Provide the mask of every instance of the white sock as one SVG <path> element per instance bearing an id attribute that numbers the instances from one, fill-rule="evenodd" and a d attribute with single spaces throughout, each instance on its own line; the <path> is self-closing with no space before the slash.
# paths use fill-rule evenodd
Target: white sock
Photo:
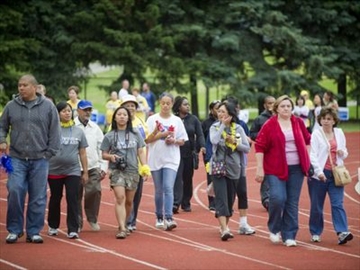
<path id="1" fill-rule="evenodd" d="M 240 226 L 246 226 L 247 224 L 247 217 L 245 216 L 241 217 L 240 218 Z"/>

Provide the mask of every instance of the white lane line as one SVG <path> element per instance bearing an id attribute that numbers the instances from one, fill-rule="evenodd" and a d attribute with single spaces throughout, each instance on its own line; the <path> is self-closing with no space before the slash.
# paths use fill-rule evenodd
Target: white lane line
<path id="1" fill-rule="evenodd" d="M 0 257 L 0 262 L 4 264 L 8 265 L 16 269 L 23 270 L 27 270 L 27 268 L 22 267 L 18 265 L 2 259 Z"/>

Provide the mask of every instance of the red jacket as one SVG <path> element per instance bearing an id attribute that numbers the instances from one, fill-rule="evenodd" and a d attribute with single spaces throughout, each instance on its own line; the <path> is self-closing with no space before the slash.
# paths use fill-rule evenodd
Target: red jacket
<path id="1" fill-rule="evenodd" d="M 287 181 L 288 177 L 288 167 L 285 150 L 285 137 L 278 122 L 279 121 L 276 115 L 270 118 L 262 127 L 256 139 L 255 148 L 256 153 L 264 153 L 264 159 L 263 163 L 264 173 L 277 176 L 281 180 Z M 310 166 L 310 160 L 306 145 L 310 145 L 310 140 L 311 136 L 301 118 L 295 116 L 291 116 L 292 129 L 293 131 L 295 142 L 298 152 L 301 167 L 304 174 L 306 175 Z"/>

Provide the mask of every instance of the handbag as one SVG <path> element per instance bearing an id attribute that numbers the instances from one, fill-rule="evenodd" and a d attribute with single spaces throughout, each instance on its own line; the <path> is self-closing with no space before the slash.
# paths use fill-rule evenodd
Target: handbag
<path id="1" fill-rule="evenodd" d="M 351 183 L 352 180 L 349 172 L 344 165 L 341 165 L 337 166 L 333 164 L 333 162 L 330 150 L 330 144 L 329 146 L 329 159 L 332 169 L 332 171 L 334 179 L 335 186 L 344 186 L 350 183 Z M 322 129 L 321 131 L 323 135 L 327 142 L 327 139 Z"/>
<path id="2" fill-rule="evenodd" d="M 345 166 L 341 165 L 339 166 L 333 166 L 332 169 L 333 174 L 336 186 L 344 186 L 352 182 L 350 181 L 352 180 L 349 172 L 346 168 Z"/>
<path id="3" fill-rule="evenodd" d="M 226 160 L 225 162 L 226 156 L 226 151 L 224 154 L 224 159 L 222 160 L 215 160 L 216 150 L 217 150 L 217 146 L 216 146 L 212 156 L 210 160 L 210 168 L 209 175 L 215 176 L 217 177 L 221 177 L 226 175 Z"/>
<path id="4" fill-rule="evenodd" d="M 193 164 L 193 169 L 196 170 L 199 168 L 199 154 L 194 151 L 192 152 Z"/>

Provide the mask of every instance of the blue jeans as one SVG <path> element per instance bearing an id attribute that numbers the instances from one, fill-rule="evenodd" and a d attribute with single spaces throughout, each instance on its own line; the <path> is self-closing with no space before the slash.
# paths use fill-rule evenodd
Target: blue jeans
<path id="1" fill-rule="evenodd" d="M 26 216 L 26 232 L 28 237 L 32 237 L 34 235 L 38 235 L 43 228 L 44 223 L 47 195 L 47 180 L 49 164 L 47 159 L 28 160 L 15 158 L 12 158 L 12 163 L 14 170 L 9 176 L 7 184 L 8 193 L 7 224 L 7 229 L 10 233 L 19 234 L 23 233 L 24 223 L 24 207 L 26 194 L 28 193 L 28 204 Z"/>
<path id="2" fill-rule="evenodd" d="M 308 181 L 308 187 L 311 204 L 310 216 L 309 223 L 309 227 L 311 235 L 319 235 L 323 232 L 324 224 L 323 210 L 325 201 L 326 193 L 328 193 L 330 200 L 332 217 L 332 221 L 334 228 L 337 233 L 344 232 L 348 231 L 348 226 L 346 213 L 343 206 L 344 192 L 344 187 L 335 186 L 332 172 L 329 170 L 324 170 L 325 175 L 327 179 L 325 182 L 316 179 L 310 178 Z"/>
<path id="3" fill-rule="evenodd" d="M 298 207 L 300 195 L 304 177 L 304 175 L 301 169 L 300 165 L 288 165 L 289 174 L 286 182 L 273 175 L 266 175 L 269 186 L 269 214 L 268 227 L 270 232 L 274 234 L 280 232 L 283 240 L 284 241 L 291 239 L 295 240 L 297 232 L 299 228 L 298 223 Z"/>
<path id="4" fill-rule="evenodd" d="M 156 211 L 155 213 L 157 218 L 164 218 L 164 211 L 165 213 L 165 219 L 172 218 L 173 212 L 172 213 L 174 197 L 173 190 L 177 172 L 174 170 L 167 168 L 163 168 L 156 171 L 151 171 L 154 183 L 155 191 L 155 201 Z"/>

